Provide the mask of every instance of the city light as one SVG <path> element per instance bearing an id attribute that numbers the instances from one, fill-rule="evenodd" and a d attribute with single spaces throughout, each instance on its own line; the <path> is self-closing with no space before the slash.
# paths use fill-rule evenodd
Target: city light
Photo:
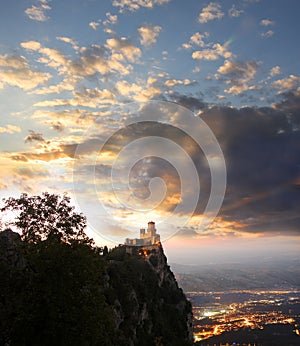
<path id="1" fill-rule="evenodd" d="M 241 290 L 243 291 L 219 292 L 189 292 L 188 295 L 193 304 L 194 322 L 194 335 L 195 341 L 205 340 L 213 336 L 219 335 L 225 332 L 236 331 L 242 328 L 257 329 L 263 329 L 267 325 L 281 324 L 284 325 L 293 325 L 295 335 L 300 335 L 297 322 L 299 321 L 300 315 L 294 312 L 293 307 L 300 304 L 300 298 L 296 296 L 300 291 L 257 291 Z M 203 302 L 198 298 L 202 298 Z"/>

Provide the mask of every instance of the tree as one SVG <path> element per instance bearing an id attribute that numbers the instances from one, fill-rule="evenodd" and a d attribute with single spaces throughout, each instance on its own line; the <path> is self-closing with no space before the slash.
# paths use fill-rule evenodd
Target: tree
<path id="1" fill-rule="evenodd" d="M 103 249 L 103 256 L 109 255 L 108 254 L 108 247 L 105 245 Z"/>
<path id="2" fill-rule="evenodd" d="M 45 192 L 42 195 L 30 196 L 24 193 L 18 198 L 11 197 L 3 200 L 5 204 L 1 210 L 2 212 L 11 211 L 16 215 L 14 220 L 9 223 L 10 226 L 14 226 L 21 230 L 23 240 L 33 243 L 48 239 L 54 239 L 68 243 L 72 243 L 76 242 L 89 244 L 93 241 L 87 237 L 84 231 L 86 224 L 86 217 L 81 213 L 74 211 L 74 207 L 70 205 L 70 198 L 65 194 L 61 196 L 56 194 L 52 194 Z"/>

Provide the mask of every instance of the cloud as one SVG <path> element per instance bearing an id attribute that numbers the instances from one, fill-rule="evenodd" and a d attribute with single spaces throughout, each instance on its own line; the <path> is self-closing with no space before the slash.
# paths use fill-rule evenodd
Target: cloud
<path id="1" fill-rule="evenodd" d="M 12 134 L 16 132 L 21 132 L 21 128 L 18 126 L 8 124 L 4 127 L 0 126 L 0 133 L 3 133 Z"/>
<path id="2" fill-rule="evenodd" d="M 263 19 L 262 21 L 261 19 L 260 25 L 265 26 L 270 26 L 275 24 L 275 22 L 268 19 Z"/>
<path id="3" fill-rule="evenodd" d="M 269 73 L 271 77 L 273 77 L 277 75 L 281 74 L 281 71 L 279 66 L 274 66 L 270 71 L 270 73 Z"/>
<path id="4" fill-rule="evenodd" d="M 37 142 L 45 142 L 45 139 L 44 139 L 42 134 L 40 133 L 34 132 L 36 131 L 29 130 L 30 133 L 24 138 L 24 140 L 26 143 Z"/>
<path id="5" fill-rule="evenodd" d="M 172 87 L 178 85 L 185 85 L 185 86 L 194 84 L 195 82 L 196 81 L 192 81 L 188 79 L 181 80 L 173 79 L 169 79 L 163 84 L 167 87 Z"/>
<path id="6" fill-rule="evenodd" d="M 221 5 L 218 3 L 214 2 L 210 2 L 206 7 L 204 7 L 199 15 L 198 19 L 199 23 L 203 24 L 208 22 L 209 21 L 217 19 L 221 19 L 224 15 L 224 14 L 221 9 Z"/>
<path id="7" fill-rule="evenodd" d="M 89 25 L 92 29 L 97 30 L 97 29 L 100 24 L 100 23 L 96 21 L 93 21 L 89 23 Z"/>
<path id="8" fill-rule="evenodd" d="M 192 48 L 193 45 L 203 47 L 207 46 L 207 45 L 204 41 L 204 39 L 208 37 L 210 33 L 206 32 L 203 34 L 197 32 L 191 36 L 189 42 L 187 43 L 183 43 L 182 46 L 184 49 L 188 49 Z"/>
<path id="9" fill-rule="evenodd" d="M 214 43 L 211 48 L 206 48 L 198 51 L 194 51 L 192 54 L 192 58 L 196 60 L 216 60 L 220 58 L 220 57 L 229 58 L 232 56 L 232 53 L 228 50 L 226 45 L 222 45 L 219 43 Z"/>
<path id="10" fill-rule="evenodd" d="M 128 75 L 133 68 L 129 63 L 137 62 L 141 56 L 141 50 L 137 47 L 128 39 L 115 37 L 107 40 L 105 46 L 93 45 L 90 47 L 78 47 L 77 42 L 67 37 L 57 37 L 58 40 L 71 44 L 77 53 L 73 61 L 60 51 L 52 48 L 44 47 L 37 41 L 27 41 L 20 44 L 22 48 L 41 54 L 37 61 L 42 64 L 57 71 L 59 78 L 62 79 L 58 84 L 49 86 L 32 91 L 32 93 L 44 95 L 52 93 L 60 93 L 63 91 L 73 91 L 76 87 L 77 83 L 84 78 L 94 78 L 98 74 L 103 75 L 110 75 L 115 74 L 124 75 Z M 11 57 L 11 64 L 25 65 L 25 58 L 21 57 L 15 57 L 13 61 Z M 37 78 L 30 78 L 28 89 L 35 87 L 38 83 L 33 84 Z M 34 77 L 44 76 L 45 81 L 50 78 L 50 74 L 38 74 L 36 72 Z M 74 105 L 77 102 L 73 101 Z"/>
<path id="11" fill-rule="evenodd" d="M 158 36 L 161 30 L 161 27 L 159 26 L 148 25 L 138 28 L 138 31 L 140 35 L 140 40 L 141 44 L 147 47 L 148 47 L 152 45 L 156 42 Z"/>
<path id="12" fill-rule="evenodd" d="M 106 39 L 106 47 L 108 47 L 113 53 L 116 52 L 121 53 L 125 58 L 131 62 L 136 62 L 141 56 L 141 50 L 137 47 L 128 39 L 124 37 L 120 38 L 113 37 L 115 38 Z"/>
<path id="13" fill-rule="evenodd" d="M 30 67 L 25 57 L 21 56 L 5 55 L 0 55 L 0 89 L 4 87 L 7 84 L 12 86 L 16 86 L 20 88 L 25 90 L 29 90 L 34 88 L 41 84 L 43 84 L 51 78 L 51 74 L 38 71 Z"/>
<path id="14" fill-rule="evenodd" d="M 0 182 L 0 190 L 6 190 L 8 187 L 9 186 L 5 183 L 1 181 Z"/>
<path id="15" fill-rule="evenodd" d="M 49 172 L 44 168 L 36 165 L 35 167 L 29 166 L 23 167 L 25 166 L 20 166 L 15 168 L 14 171 L 20 176 L 21 176 L 26 179 L 37 178 L 44 178 L 49 176 Z"/>
<path id="16" fill-rule="evenodd" d="M 282 100 L 271 107 L 249 107 L 239 108 L 207 104 L 199 97 L 183 95 L 178 93 L 169 96 L 173 101 L 191 110 L 205 121 L 216 135 L 225 157 L 228 175 L 228 183 L 224 204 L 218 217 L 205 234 L 223 234 L 232 231 L 235 236 L 250 234 L 270 234 L 281 231 L 283 235 L 299 232 L 299 224 L 298 207 L 300 202 L 299 190 L 300 172 L 299 174 L 300 140 L 299 132 L 300 126 L 300 93 L 295 92 L 280 96 Z M 148 124 L 144 127 L 135 125 L 124 127 L 109 138 L 101 153 L 102 161 L 97 160 L 97 165 L 92 167 L 88 158 L 96 154 L 104 137 L 101 129 L 98 137 L 82 138 L 83 149 L 80 153 L 83 161 L 81 182 L 83 191 L 90 191 L 90 183 L 88 179 L 84 180 L 85 169 L 92 171 L 95 168 L 97 182 L 106 205 L 124 220 L 129 222 L 133 216 L 129 216 L 124 209 L 120 210 L 114 204 L 114 196 L 108 192 L 111 166 L 123 149 L 136 140 L 148 136 L 156 136 L 166 138 L 177 143 L 192 159 L 199 173 L 201 184 L 201 194 L 195 214 L 195 224 L 204 215 L 205 203 L 211 194 L 211 181 L 210 171 L 204 156 L 192 139 L 179 132 L 177 128 L 167 127 L 163 123 Z M 167 188 L 164 200 L 156 209 L 156 218 L 173 213 L 177 205 L 181 204 L 180 180 L 176 171 L 168 160 L 174 153 L 166 149 L 164 153 L 166 160 L 148 156 L 148 146 L 140 144 L 136 147 L 130 147 L 128 159 L 139 157 L 138 150 L 143 153 L 141 161 L 137 161 L 130 170 L 129 179 L 131 195 L 128 197 L 139 196 L 142 200 L 149 195 L 149 185 L 152 178 L 159 177 L 165 181 Z M 20 153 L 18 159 L 36 160 L 40 159 L 49 160 L 55 157 L 66 158 L 73 158 L 79 138 L 75 142 L 62 143 L 58 150 L 45 152 L 39 156 L 30 156 Z M 141 85 L 120 80 L 116 87 L 122 95 L 133 99 L 140 96 L 146 86 L 155 84 L 157 79 L 153 78 Z M 128 160 L 124 158 L 118 172 L 115 188 L 122 193 L 123 189 L 128 189 L 128 180 L 124 181 L 128 167 Z M 240 77 L 239 68 L 227 66 L 227 72 L 236 77 Z M 174 213 L 172 220 L 186 215 L 188 207 Z M 155 118 L 155 109 L 148 105 L 142 111 Z M 159 196 L 160 184 L 152 191 Z M 101 117 L 100 123 L 106 123 L 106 118 Z M 65 116 L 61 114 L 57 119 L 61 119 Z M 176 119 L 181 114 L 173 114 Z M 175 155 L 177 162 L 182 160 Z"/>
<path id="17" fill-rule="evenodd" d="M 99 114 L 98 112 L 94 113 L 89 112 L 86 110 L 82 110 L 77 108 L 75 109 L 70 109 L 68 108 L 64 110 L 39 110 L 35 111 L 32 115 L 32 119 L 54 119 L 57 121 L 61 121 L 67 127 L 79 125 L 84 127 L 91 124 Z"/>
<path id="18" fill-rule="evenodd" d="M 35 41 L 25 41 L 27 42 L 23 42 L 19 45 L 23 48 L 29 50 L 37 51 L 41 48 L 41 44 L 39 42 Z"/>
<path id="19" fill-rule="evenodd" d="M 78 50 L 79 47 L 77 42 L 72 39 L 68 37 L 60 36 L 61 37 L 56 37 L 57 40 L 70 44 L 75 50 Z"/>
<path id="20" fill-rule="evenodd" d="M 260 21 L 260 25 L 265 27 L 272 26 L 276 23 L 275 22 L 268 19 L 264 19 Z M 269 38 L 274 35 L 274 31 L 272 30 L 267 30 L 266 32 L 262 32 L 261 35 L 261 37 L 265 38 Z"/>
<path id="21" fill-rule="evenodd" d="M 91 47 L 85 47 L 81 48 L 80 53 L 80 59 L 71 62 L 68 70 L 70 74 L 79 77 L 86 77 L 95 75 L 98 73 L 102 75 L 106 75 L 117 71 L 121 73 L 125 74 L 129 73 L 122 63 L 122 56 L 118 61 L 117 57 L 109 58 L 107 48 L 100 46 L 95 45 Z"/>
<path id="22" fill-rule="evenodd" d="M 151 80 L 146 83 L 142 84 L 142 83 L 137 84 L 135 83 L 128 83 L 127 81 L 123 80 L 124 81 L 119 81 L 116 83 L 116 87 L 118 92 L 121 96 L 124 96 L 133 100 L 142 102 L 150 100 L 160 95 L 161 95 L 161 90 L 158 88 L 152 85 Z"/>
<path id="23" fill-rule="evenodd" d="M 25 10 L 25 13 L 31 20 L 43 22 L 49 19 L 49 17 L 47 17 L 46 12 L 47 11 L 51 10 L 51 7 L 47 4 L 52 0 L 39 0 L 38 3 L 40 4 L 36 5 L 33 5 Z"/>
<path id="24" fill-rule="evenodd" d="M 117 23 L 118 21 L 118 17 L 117 15 L 113 15 L 109 12 L 107 12 L 106 15 L 107 18 L 104 22 L 103 20 L 103 24 L 106 26 L 109 25 L 113 25 Z"/>
<path id="25" fill-rule="evenodd" d="M 43 161 L 47 162 L 54 161 L 59 159 L 69 157 L 61 150 L 49 150 L 51 151 L 47 151 L 36 153 L 32 152 L 28 152 L 12 154 L 10 157 L 12 160 L 17 161 L 25 162 L 35 160 Z"/>
<path id="26" fill-rule="evenodd" d="M 280 90 L 280 92 L 287 91 L 296 88 L 300 83 L 300 77 L 298 77 L 294 75 L 291 75 L 287 77 L 282 79 L 277 80 L 272 83 L 272 87 L 276 88 Z"/>
<path id="27" fill-rule="evenodd" d="M 116 15 L 111 14 L 110 12 L 106 12 L 106 19 L 102 21 L 101 19 L 100 19 L 96 21 L 91 21 L 89 24 L 89 25 L 92 29 L 97 30 L 98 26 L 99 28 L 100 24 L 102 24 L 106 27 L 113 25 L 115 25 L 118 21 L 118 16 Z M 106 28 L 105 32 L 107 32 L 112 29 Z"/>
<path id="28" fill-rule="evenodd" d="M 58 85 L 52 85 L 45 87 L 41 87 L 30 92 L 32 94 L 41 95 L 45 95 L 55 93 L 59 94 L 60 93 L 64 91 L 73 91 L 76 84 L 76 78 L 65 78 L 62 82 L 57 84 Z"/>
<path id="29" fill-rule="evenodd" d="M 59 106 L 88 107 L 93 108 L 98 107 L 101 105 L 107 104 L 111 105 L 111 104 L 115 103 L 115 96 L 109 89 L 104 89 L 100 90 L 96 88 L 92 89 L 85 88 L 82 92 L 73 91 L 73 98 L 67 99 L 54 99 L 41 101 L 34 104 L 35 107 L 52 107 Z"/>
<path id="30" fill-rule="evenodd" d="M 202 100 L 199 98 L 198 98 L 191 96 L 183 95 L 178 93 L 174 93 L 171 97 L 172 97 L 172 101 L 173 101 L 178 104 L 191 110 L 193 113 L 198 114 L 200 110 L 202 112 L 203 110 L 207 108 L 207 104 Z"/>
<path id="31" fill-rule="evenodd" d="M 60 121 L 55 121 L 57 122 L 51 122 L 51 128 L 56 131 L 59 132 L 63 132 L 65 127 L 64 126 Z"/>
<path id="32" fill-rule="evenodd" d="M 226 79 L 226 84 L 230 86 L 229 89 L 226 89 L 225 92 L 230 93 L 237 95 L 249 89 L 249 83 L 252 82 L 257 72 L 260 63 L 253 61 L 242 62 L 226 60 L 223 65 L 218 68 L 219 75 L 216 75 L 218 79 L 222 74 Z"/>
<path id="33" fill-rule="evenodd" d="M 229 16 L 232 17 L 239 17 L 243 12 L 244 14 L 244 10 L 239 10 L 234 6 L 236 5 L 232 5 L 232 6 L 228 11 Z"/>
<path id="34" fill-rule="evenodd" d="M 280 232 L 290 234 L 299 231 L 300 220 L 298 208 L 300 202 L 299 187 L 296 183 L 299 179 L 300 137 L 300 97 L 298 93 L 284 94 L 282 101 L 270 107 L 257 108 L 253 107 L 238 108 L 217 106 L 204 109 L 201 116 L 216 134 L 225 157 L 227 168 L 227 191 L 223 205 L 219 214 L 224 221 L 236 221 L 243 224 L 243 230 L 251 233 L 256 232 Z"/>
<path id="35" fill-rule="evenodd" d="M 274 35 L 274 31 L 270 30 L 267 31 L 262 33 L 261 32 L 261 36 L 264 38 L 268 38 Z"/>
<path id="36" fill-rule="evenodd" d="M 124 12 L 126 10 L 133 12 L 138 10 L 143 7 L 146 8 L 153 8 L 155 4 L 156 5 L 161 5 L 169 2 L 171 0 L 114 0 L 112 4 L 113 6 L 118 7 L 120 12 Z"/>
<path id="37" fill-rule="evenodd" d="M 20 43 L 21 47 L 27 50 L 30 50 L 39 52 L 42 56 L 38 61 L 49 67 L 56 69 L 61 73 L 67 72 L 66 71 L 70 63 L 69 61 L 59 50 L 50 48 L 42 47 L 40 43 L 36 41 L 27 41 Z M 65 37 L 61 37 L 57 39 L 67 42 L 65 41 L 72 42 L 71 39 Z"/>
<path id="38" fill-rule="evenodd" d="M 196 60 L 205 60 L 212 61 L 217 60 L 221 57 L 228 59 L 234 55 L 228 50 L 228 43 L 223 45 L 219 43 L 205 42 L 204 39 L 209 37 L 209 33 L 205 32 L 202 34 L 197 32 L 191 36 L 189 42 L 181 44 L 184 49 L 190 49 L 193 47 L 200 47 L 203 49 L 193 51 L 192 58 Z"/>
<path id="39" fill-rule="evenodd" d="M 201 47 L 205 46 L 204 39 L 205 38 L 206 38 L 210 35 L 208 34 L 210 33 L 206 32 L 203 34 L 199 34 L 201 33 L 197 32 L 191 36 L 190 39 L 190 43 L 194 44 Z"/>

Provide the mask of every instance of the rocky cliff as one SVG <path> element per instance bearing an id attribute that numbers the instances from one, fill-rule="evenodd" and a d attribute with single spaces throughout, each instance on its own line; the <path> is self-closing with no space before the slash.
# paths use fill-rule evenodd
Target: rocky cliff
<path id="1" fill-rule="evenodd" d="M 67 244 L 54 239 L 49 239 L 35 244 L 23 242 L 19 235 L 11 231 L 0 232 L 0 344 L 11 345 L 91 345 L 112 346 L 183 346 L 192 344 L 192 314 L 191 305 L 187 300 L 169 267 L 161 244 L 143 247 L 133 247 L 119 246 L 105 254 L 90 246 L 75 243 Z"/>
<path id="2" fill-rule="evenodd" d="M 191 305 L 179 287 L 173 273 L 167 263 L 167 259 L 165 255 L 161 244 L 141 247 L 133 247 L 121 246 L 115 249 L 109 254 L 108 281 L 108 296 L 113 295 L 109 300 L 114 308 L 115 320 L 116 325 L 125 335 L 130 345 L 167 345 L 174 346 L 191 345 L 193 340 L 192 325 L 192 314 Z"/>

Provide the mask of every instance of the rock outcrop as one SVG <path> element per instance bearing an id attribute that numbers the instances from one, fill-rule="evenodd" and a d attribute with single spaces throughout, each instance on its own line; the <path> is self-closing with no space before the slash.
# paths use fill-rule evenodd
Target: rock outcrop
<path id="1" fill-rule="evenodd" d="M 24 258 L 20 253 L 21 238 L 19 234 L 14 232 L 9 229 L 0 232 L 0 262 L 1 266 L 13 267 L 19 269 L 25 269 L 25 262 Z"/>
<path id="2" fill-rule="evenodd" d="M 35 244 L 21 240 L 19 234 L 7 230 L 0 233 L 0 345 L 29 345 L 36 346 L 40 345 L 141 346 L 188 346 L 193 344 L 192 327 L 192 312 L 191 305 L 178 285 L 165 256 L 161 244 L 138 247 L 119 246 L 105 254 L 89 245 L 78 243 L 68 244 L 58 239 L 48 239 Z"/>
<path id="3" fill-rule="evenodd" d="M 193 341 L 192 324 L 192 315 L 191 304 L 186 298 L 182 290 L 178 286 L 176 279 L 169 266 L 161 244 L 140 247 L 135 247 L 121 246 L 115 249 L 110 255 L 111 260 L 108 268 L 110 293 L 114 292 L 115 296 L 114 300 L 110 302 L 114 308 L 115 319 L 116 327 L 126 335 L 129 345 L 170 345 L 174 346 L 191 345 Z M 122 287 L 123 293 L 120 292 L 120 287 Z"/>

